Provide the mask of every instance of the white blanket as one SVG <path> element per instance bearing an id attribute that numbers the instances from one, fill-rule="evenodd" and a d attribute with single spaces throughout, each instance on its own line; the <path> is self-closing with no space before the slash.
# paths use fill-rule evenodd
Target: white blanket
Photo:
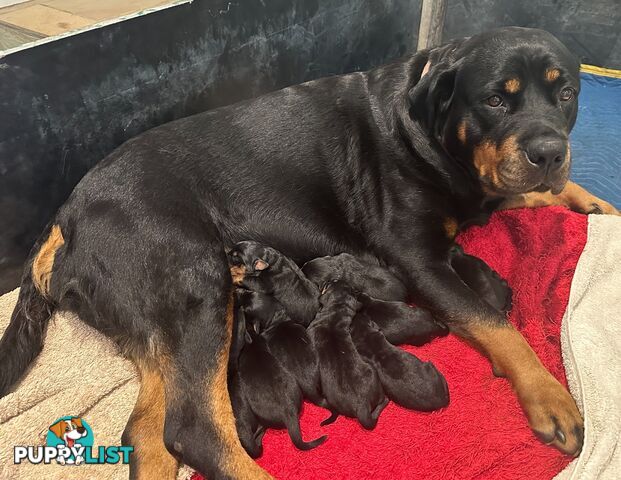
<path id="1" fill-rule="evenodd" d="M 621 480 L 621 217 L 590 215 L 587 245 L 579 260 L 573 280 L 567 309 L 562 324 L 561 337 L 563 358 L 570 389 L 585 419 L 585 442 L 582 454 L 555 478 L 559 480 L 577 479 L 594 480 Z"/>

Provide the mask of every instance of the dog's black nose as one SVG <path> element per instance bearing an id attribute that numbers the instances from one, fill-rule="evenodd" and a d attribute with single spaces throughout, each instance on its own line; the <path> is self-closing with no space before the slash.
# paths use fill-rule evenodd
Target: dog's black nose
<path id="1" fill-rule="evenodd" d="M 540 137 L 530 142 L 526 150 L 530 162 L 546 170 L 554 170 L 560 167 L 564 162 L 567 150 L 567 141 L 561 138 L 547 136 L 545 137 Z"/>

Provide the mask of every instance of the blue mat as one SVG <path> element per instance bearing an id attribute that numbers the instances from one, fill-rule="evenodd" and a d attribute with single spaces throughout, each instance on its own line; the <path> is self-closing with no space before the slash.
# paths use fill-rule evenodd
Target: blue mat
<path id="1" fill-rule="evenodd" d="M 621 125 L 621 78 L 589 73 L 581 73 L 581 92 L 579 98 L 579 111 L 576 125 L 571 135 L 573 165 L 571 179 L 598 196 L 621 209 L 621 134 L 619 130 Z M 621 72 L 611 71 L 610 74 L 619 76 Z M 588 70 L 598 70 L 587 66 Z"/>

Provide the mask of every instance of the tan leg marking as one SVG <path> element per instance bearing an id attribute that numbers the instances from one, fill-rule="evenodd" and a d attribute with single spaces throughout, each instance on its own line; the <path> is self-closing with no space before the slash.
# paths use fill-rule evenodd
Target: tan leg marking
<path id="1" fill-rule="evenodd" d="M 607 202 L 595 196 L 577 184 L 572 182 L 568 182 L 562 192 L 558 195 L 554 195 L 550 192 L 539 193 L 533 192 L 508 198 L 501 204 L 500 209 L 529 208 L 543 206 L 556 205 L 567 206 L 573 211 L 586 214 L 592 213 L 618 215 L 621 214 L 616 208 Z"/>
<path id="2" fill-rule="evenodd" d="M 49 290 L 52 274 L 54 261 L 57 250 L 64 244 L 64 239 L 59 225 L 53 225 L 50 233 L 47 239 L 44 243 L 35 257 L 32 266 L 32 274 L 33 282 L 36 288 L 42 295 L 47 297 L 49 294 Z"/>
<path id="3" fill-rule="evenodd" d="M 494 368 L 494 372 L 507 378 L 511 384 L 526 415 L 530 426 L 546 443 L 552 444 L 560 450 L 569 454 L 577 454 L 582 446 L 582 435 L 583 421 L 574 401 L 569 393 L 544 367 L 535 353 L 520 333 L 512 325 L 502 326 L 474 323 L 467 326 L 468 339 L 489 358 Z M 556 435 L 557 428 L 561 430 L 565 438 L 563 443 Z"/>
<path id="4" fill-rule="evenodd" d="M 271 479 L 272 477 L 255 462 L 245 451 L 239 441 L 227 385 L 227 377 L 230 343 L 232 335 L 234 312 L 234 300 L 232 294 L 226 311 L 227 341 L 218 355 L 217 370 L 213 376 L 209 378 L 206 387 L 206 398 L 209 403 L 208 407 L 212 422 L 216 429 L 223 452 L 219 460 L 219 465 L 223 472 L 237 480 L 254 480 Z"/>
<path id="5" fill-rule="evenodd" d="M 165 393 L 162 375 L 158 369 L 149 365 L 140 363 L 136 365 L 139 369 L 141 383 L 137 401 L 126 428 L 129 444 L 135 447 L 131 459 L 131 478 L 140 480 L 165 479 L 173 480 L 177 477 L 178 462 L 167 450 L 164 443 Z"/>

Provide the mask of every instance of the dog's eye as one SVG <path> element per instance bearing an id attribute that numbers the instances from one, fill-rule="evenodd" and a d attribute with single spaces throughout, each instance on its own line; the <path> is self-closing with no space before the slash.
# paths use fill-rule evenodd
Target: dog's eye
<path id="1" fill-rule="evenodd" d="M 500 106 L 504 103 L 503 102 L 502 98 L 498 95 L 493 95 L 486 99 L 488 100 L 487 101 L 488 105 L 495 108 Z"/>
<path id="2" fill-rule="evenodd" d="M 575 93 L 574 89 L 570 87 L 567 87 L 562 89 L 559 95 L 560 100 L 565 101 L 571 100 L 574 97 Z"/>

